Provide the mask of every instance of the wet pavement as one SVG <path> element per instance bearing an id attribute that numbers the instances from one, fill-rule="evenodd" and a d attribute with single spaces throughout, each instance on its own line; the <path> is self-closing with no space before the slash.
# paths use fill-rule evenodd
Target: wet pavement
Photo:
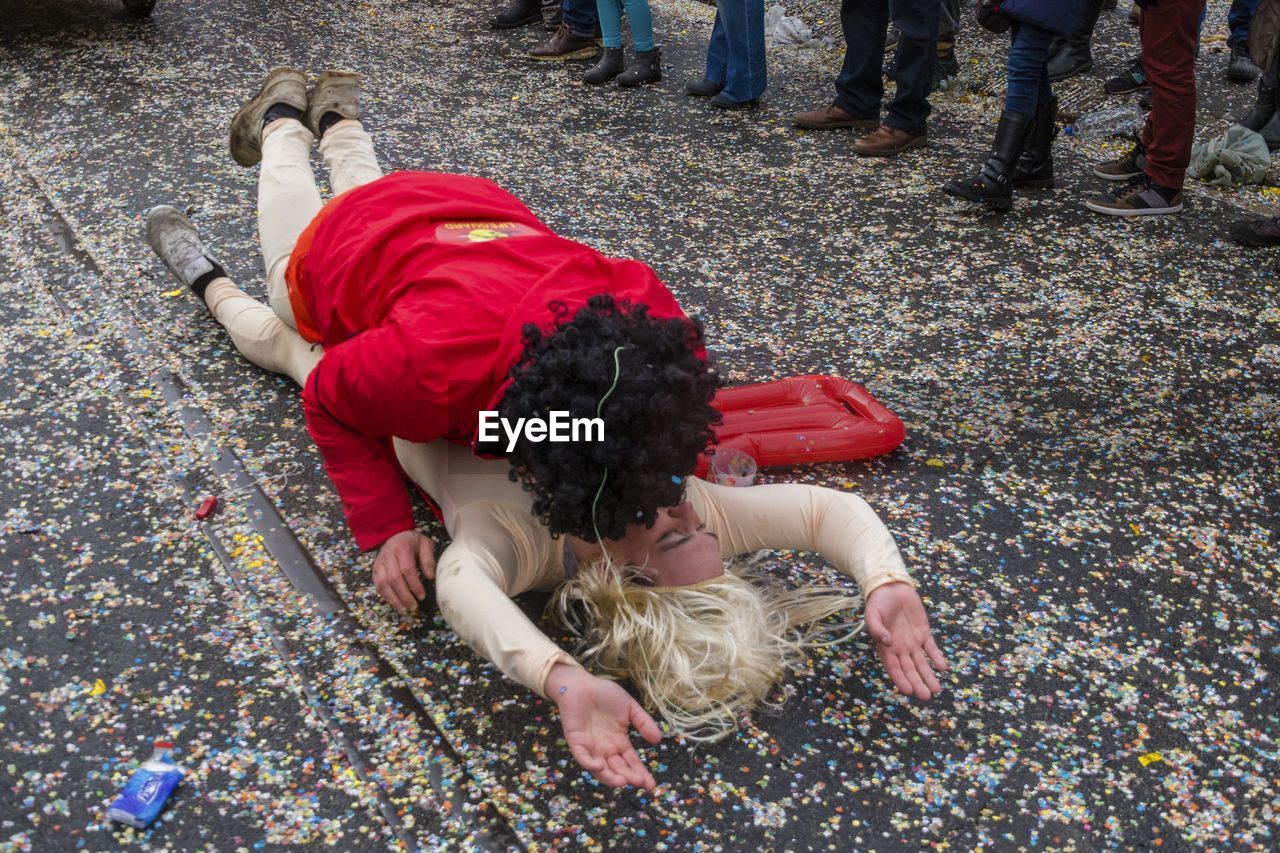
<path id="1" fill-rule="evenodd" d="M 791 47 L 772 50 L 770 94 L 758 109 L 722 115 L 680 91 L 699 68 L 711 13 L 691 2 L 655 5 L 667 78 L 645 91 L 588 90 L 573 80 L 586 66 L 529 63 L 521 54 L 542 32 L 487 30 L 488 3 L 161 1 L 152 20 L 135 21 L 109 0 L 0 1 L 0 619 L 0 847 L 18 849 L 260 850 L 307 843 L 337 848 L 910 849 L 1274 849 L 1280 816 L 1280 751 L 1273 674 L 1280 657 L 1277 437 L 1280 408 L 1280 310 L 1272 252 L 1244 253 L 1224 238 L 1236 208 L 1266 209 L 1278 190 L 1189 188 L 1187 213 L 1154 221 L 1108 221 L 1083 211 L 1088 161 L 1122 146 L 1059 139 L 1059 189 L 1024 193 L 1004 218 L 954 205 L 936 187 L 984 155 L 994 115 L 1001 43 L 970 30 L 960 42 L 963 78 L 937 100 L 929 149 L 889 162 L 853 158 L 848 134 L 796 133 L 786 118 L 829 98 L 835 52 Z M 141 211 L 161 201 L 186 207 L 238 282 L 262 296 L 253 177 L 226 156 L 226 122 L 269 66 L 356 67 L 365 73 L 369 122 L 385 166 L 481 173 L 514 191 L 559 232 L 650 263 L 708 327 L 711 347 L 734 382 L 826 371 L 861 381 L 908 424 L 903 448 L 870 463 L 768 473 L 861 492 L 886 519 L 920 584 L 953 669 L 942 697 L 927 705 L 897 697 L 865 642 L 815 652 L 780 713 L 758 714 L 729 742 L 697 747 L 672 738 L 641 751 L 661 783 L 654 793 L 606 790 L 577 769 L 560 738 L 554 708 L 503 679 L 434 618 L 400 618 L 379 603 L 306 432 L 294 388 L 246 363 L 140 239 Z M 170 735 L 189 774 L 160 821 L 144 833 L 106 823 L 104 810 L 155 738 Z M 1201 66 L 1200 124 L 1213 130 L 1252 99 L 1250 89 L 1222 82 L 1225 2 L 1212 2 Z M 1062 87 L 1065 100 L 1091 107 L 1102 79 L 1124 66 L 1134 35 L 1119 12 L 1103 21 L 1095 73 Z M 769 565 L 792 580 L 839 577 L 810 555 L 780 554 Z M 211 493 L 223 506 L 206 524 L 192 512 Z"/>

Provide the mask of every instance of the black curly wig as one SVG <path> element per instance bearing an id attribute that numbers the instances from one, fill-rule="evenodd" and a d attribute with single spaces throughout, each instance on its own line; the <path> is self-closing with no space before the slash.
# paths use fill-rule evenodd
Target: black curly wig
<path id="1" fill-rule="evenodd" d="M 551 411 L 564 411 L 574 418 L 595 418 L 599 402 L 614 383 L 617 348 L 618 383 L 603 405 L 604 440 L 554 443 L 520 440 L 507 456 L 513 467 L 509 476 L 534 495 L 532 513 L 556 535 L 568 533 L 586 540 L 622 538 L 628 523 L 653 524 L 659 508 L 679 503 L 683 490 L 682 479 L 693 472 L 698 456 L 712 442 L 720 414 L 710 405 L 720 383 L 717 371 L 695 352 L 703 345 L 702 325 L 692 318 L 651 318 L 646 306 L 604 295 L 593 296 L 570 320 L 566 305 L 551 304 L 558 317 L 553 327 L 545 331 L 530 323 L 523 328 L 524 352 L 509 374 L 512 380 L 499 406 L 500 416 L 512 422 L 519 418 L 548 418 Z M 593 505 L 607 468 L 608 476 L 593 513 Z"/>

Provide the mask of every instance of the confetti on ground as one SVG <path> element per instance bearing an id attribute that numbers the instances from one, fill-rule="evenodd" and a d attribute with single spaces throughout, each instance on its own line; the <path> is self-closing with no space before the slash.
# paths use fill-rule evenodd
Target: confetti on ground
<path id="1" fill-rule="evenodd" d="M 983 156 L 995 114 L 1003 43 L 970 27 L 959 40 L 963 78 L 936 100 L 928 150 L 883 163 L 851 157 L 849 135 L 794 132 L 789 113 L 827 102 L 838 51 L 774 47 L 768 100 L 757 110 L 722 115 L 680 90 L 700 69 L 711 10 L 687 1 L 655 3 L 666 79 L 640 92 L 578 85 L 583 65 L 530 64 L 521 53 L 545 33 L 486 29 L 492 3 L 372 0 L 353 6 L 161 0 L 152 21 L 134 22 L 109 0 L 0 1 L 0 443 L 0 780 L 0 849 L 248 850 L 315 843 L 342 849 L 518 847 L 592 849 L 1276 849 L 1280 810 L 1275 673 L 1279 661 L 1280 315 L 1273 253 L 1246 253 L 1224 241 L 1233 206 L 1267 207 L 1269 190 L 1192 190 L 1186 215 L 1147 222 L 1105 222 L 1081 210 L 1089 160 L 1119 146 L 1058 140 L 1058 190 L 1019 194 L 1014 213 L 996 218 L 957 208 L 936 187 Z M 226 121 L 266 68 L 283 64 L 358 67 L 366 76 L 368 120 L 386 167 L 470 171 L 500 180 L 560 232 L 651 263 L 707 325 L 711 347 L 734 382 L 825 371 L 859 380 L 907 422 L 908 440 L 898 453 L 868 463 L 763 473 L 859 491 L 882 513 L 924 589 L 939 641 L 954 663 L 942 696 L 926 705 L 896 696 L 865 641 L 819 651 L 787 684 L 783 711 L 757 715 L 728 743 L 697 747 L 672 739 L 641 751 L 661 783 L 654 793 L 608 791 L 575 768 L 549 704 L 502 680 L 436 619 L 400 618 L 379 603 L 306 432 L 294 387 L 251 367 L 145 248 L 140 212 L 162 201 L 186 208 L 244 287 L 261 296 L 252 173 L 234 167 L 225 151 Z M 219 451 L 236 453 L 361 626 L 355 635 L 286 579 L 247 493 L 216 472 Z M 156 737 L 173 737 L 187 776 L 156 825 L 142 833 L 109 824 L 104 810 Z M 1212 0 L 1201 67 L 1201 124 L 1209 131 L 1252 100 L 1249 90 L 1223 83 L 1225 0 Z M 1123 7 L 1101 25 L 1097 71 L 1062 88 L 1064 100 L 1085 109 L 1134 49 Z M 780 554 L 770 564 L 789 579 L 843 581 L 811 555 Z M 838 15 L 807 0 L 786 10 L 838 39 Z M 176 386 L 212 430 L 200 439 L 167 395 Z M 193 512 L 208 495 L 220 495 L 218 511 L 200 523 Z"/>

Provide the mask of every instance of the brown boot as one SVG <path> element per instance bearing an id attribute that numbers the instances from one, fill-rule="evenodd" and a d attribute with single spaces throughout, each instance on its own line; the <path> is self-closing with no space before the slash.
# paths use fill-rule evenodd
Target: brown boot
<path id="1" fill-rule="evenodd" d="M 594 38 L 589 36 L 584 37 L 573 34 L 568 25 L 561 24 L 549 41 L 532 49 L 528 55 L 531 59 L 543 61 L 563 61 L 592 58 L 597 53 L 597 45 Z"/>
<path id="2" fill-rule="evenodd" d="M 924 147 L 927 143 L 927 134 L 914 134 L 886 124 L 881 124 L 877 130 L 857 140 L 854 145 L 855 152 L 861 156 L 894 156 L 907 150 Z"/>
<path id="3" fill-rule="evenodd" d="M 825 108 L 796 113 L 792 120 L 794 126 L 802 128 L 822 130 L 844 128 L 852 128 L 863 131 L 875 130 L 881 122 L 878 117 L 863 119 L 858 118 L 850 114 L 834 103 Z"/>

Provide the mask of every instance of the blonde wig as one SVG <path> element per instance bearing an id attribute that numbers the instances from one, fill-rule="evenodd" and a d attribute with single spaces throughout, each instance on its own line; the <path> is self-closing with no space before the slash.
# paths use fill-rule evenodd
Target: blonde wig
<path id="1" fill-rule="evenodd" d="M 647 705 L 687 738 L 698 741 L 717 741 L 737 729 L 740 715 L 762 704 L 779 708 L 783 699 L 769 697 L 788 671 L 803 667 L 808 647 L 844 642 L 862 629 L 862 622 L 823 623 L 836 614 L 861 608 L 860 595 L 819 585 L 790 589 L 761 569 L 758 558 L 728 561 L 723 576 L 684 587 L 647 586 L 637 569 L 599 563 L 584 567 L 558 589 L 548 608 L 581 639 L 580 659 L 611 677 L 629 679 L 638 689 Z"/>

